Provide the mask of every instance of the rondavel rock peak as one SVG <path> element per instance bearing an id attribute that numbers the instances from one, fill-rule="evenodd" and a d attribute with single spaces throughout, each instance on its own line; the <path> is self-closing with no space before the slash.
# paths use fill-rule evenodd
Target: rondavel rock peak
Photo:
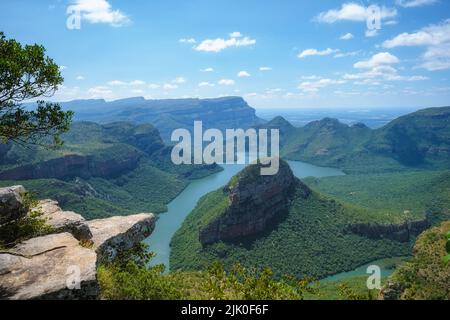
<path id="1" fill-rule="evenodd" d="M 291 198 L 296 188 L 301 186 L 306 198 L 310 192 L 309 188 L 294 176 L 287 163 L 281 160 L 279 171 L 276 175 L 270 176 L 266 176 L 260 175 L 261 164 L 253 165 L 249 166 L 236 176 L 232 180 L 224 189 L 229 198 L 229 205 L 225 212 L 214 220 L 203 229 L 200 234 L 200 240 L 203 246 L 220 241 L 232 241 L 244 237 L 257 235 L 275 224 L 287 214 Z"/>

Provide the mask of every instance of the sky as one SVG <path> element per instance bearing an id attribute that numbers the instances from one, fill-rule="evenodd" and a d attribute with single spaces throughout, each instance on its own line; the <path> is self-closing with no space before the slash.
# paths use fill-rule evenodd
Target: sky
<path id="1" fill-rule="evenodd" d="M 60 68 L 65 81 L 52 99 L 59 101 L 98 98 L 109 100 L 138 96 L 149 99 L 194 98 L 210 98 L 224 96 L 242 96 L 254 108 L 301 108 L 436 107 L 450 105 L 450 1 L 440 0 L 333 1 L 287 0 L 13 0 L 0 0 L 0 31 L 24 44 L 42 44 Z"/>

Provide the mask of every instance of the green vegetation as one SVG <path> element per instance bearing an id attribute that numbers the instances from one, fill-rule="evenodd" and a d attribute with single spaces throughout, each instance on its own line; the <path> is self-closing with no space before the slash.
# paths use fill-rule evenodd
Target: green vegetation
<path id="1" fill-rule="evenodd" d="M 27 214 L 20 218 L 2 225 L 0 225 L 0 249 L 5 248 L 9 248 L 23 241 L 48 234 L 52 232 L 52 228 L 47 224 L 45 219 L 42 218 L 42 213 L 35 209 L 37 202 L 29 193 L 26 193 L 21 195 L 24 207 L 27 209 Z"/>
<path id="2" fill-rule="evenodd" d="M 175 166 L 170 159 L 170 148 L 164 145 L 157 130 L 151 125 L 133 125 L 125 122 L 102 125 L 86 122 L 75 122 L 70 131 L 63 136 L 66 145 L 56 150 L 46 150 L 36 146 L 26 148 L 17 144 L 0 145 L 0 167 L 4 172 L 16 168 L 29 178 L 12 181 L 8 180 L 0 181 L 0 186 L 7 186 L 20 183 L 40 198 L 50 198 L 59 202 L 64 209 L 78 212 L 88 219 L 100 218 L 117 215 L 125 215 L 138 212 L 150 212 L 159 213 L 167 210 L 166 205 L 186 187 L 190 180 L 206 176 L 220 170 L 220 166 Z M 63 156 L 75 154 L 86 157 L 88 165 L 84 167 L 68 166 L 61 170 L 54 170 L 52 166 L 44 170 L 46 161 L 53 159 L 65 163 Z M 41 176 L 36 180 L 35 170 Z M 122 163 L 130 163 L 123 168 Z"/>
<path id="3" fill-rule="evenodd" d="M 446 234 L 450 229 L 450 220 L 438 226 L 426 231 L 418 238 L 414 248 L 414 256 L 411 261 L 405 264 L 396 271 L 389 280 L 391 288 L 397 288 L 397 299 L 414 300 L 446 300 L 450 299 L 450 266 L 441 260 L 446 253 L 445 245 L 448 240 Z"/>
<path id="4" fill-rule="evenodd" d="M 0 141 L 4 143 L 15 141 L 22 144 L 38 144 L 48 137 L 54 138 L 50 146 L 61 146 L 60 134 L 68 130 L 73 114 L 72 112 L 64 112 L 58 104 L 48 103 L 39 100 L 36 110 L 28 110 L 21 105 L 21 102 L 44 96 L 49 98 L 63 82 L 58 65 L 50 58 L 46 56 L 44 46 L 30 45 L 23 46 L 13 39 L 6 39 L 4 34 L 0 31 Z"/>
<path id="5" fill-rule="evenodd" d="M 388 172 L 410 170 L 412 168 L 441 169 L 450 167 L 450 161 L 448 154 L 450 147 L 450 128 L 448 120 L 450 116 L 450 107 L 425 109 L 396 119 L 380 129 L 372 130 L 361 123 L 350 126 L 341 123 L 337 120 L 326 118 L 322 120 L 312 122 L 301 128 L 292 127 L 286 120 L 278 117 L 262 127 L 281 129 L 281 153 L 286 159 L 303 161 L 319 165 L 341 168 L 348 173 Z"/>
<path id="6" fill-rule="evenodd" d="M 305 200 L 299 193 L 293 200 L 287 218 L 283 221 L 273 230 L 255 239 L 250 239 L 237 243 L 230 243 L 220 242 L 203 248 L 199 240 L 199 231 L 214 218 L 223 213 L 229 202 L 227 196 L 221 189 L 204 196 L 174 236 L 171 244 L 172 248 L 170 260 L 172 270 L 202 270 L 214 261 L 220 260 L 229 270 L 237 261 L 246 267 L 255 267 L 261 270 L 266 267 L 270 267 L 279 276 L 286 274 L 291 274 L 299 278 L 306 275 L 315 278 L 320 278 L 340 272 L 351 270 L 370 261 L 389 256 L 398 256 L 409 255 L 411 248 L 411 243 L 402 243 L 386 239 L 374 240 L 352 234 L 345 231 L 347 226 L 355 221 L 355 217 L 360 216 L 364 209 L 342 204 L 315 192 Z"/>
<path id="7" fill-rule="evenodd" d="M 433 223 L 446 220 L 450 217 L 450 171 L 413 171 L 409 172 L 341 176 L 337 177 L 328 177 L 319 179 L 309 178 L 303 180 L 310 188 L 346 203 L 364 208 L 364 214 L 369 216 L 374 220 L 378 220 L 382 223 L 392 222 L 397 223 L 407 220 L 423 219 L 426 213 Z M 357 216 L 354 220 L 360 220 L 361 216 Z"/>
<path id="8" fill-rule="evenodd" d="M 230 300 L 302 300 L 306 293 L 314 294 L 314 282 L 307 278 L 299 280 L 287 276 L 282 280 L 277 280 L 273 277 L 273 273 L 270 269 L 266 269 L 261 272 L 255 269 L 246 269 L 237 263 L 228 273 L 220 263 L 213 263 L 206 271 L 198 272 L 176 272 L 165 274 L 163 265 L 147 267 L 153 255 L 146 252 L 146 248 L 138 245 L 136 248 L 121 254 L 114 262 L 100 266 L 98 270 L 98 278 L 101 289 L 102 298 L 107 299 L 148 300 Z"/>

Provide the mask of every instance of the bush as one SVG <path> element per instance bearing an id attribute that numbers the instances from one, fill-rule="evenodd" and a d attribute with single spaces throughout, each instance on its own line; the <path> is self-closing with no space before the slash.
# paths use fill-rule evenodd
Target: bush
<path id="1" fill-rule="evenodd" d="M 38 201 L 28 193 L 25 193 L 21 195 L 25 208 L 27 208 L 28 212 L 25 216 L 6 224 L 0 226 L 0 248 L 9 248 L 23 241 L 48 234 L 52 232 L 52 227 L 46 224 L 46 219 L 42 218 L 43 213 L 35 209 Z"/>

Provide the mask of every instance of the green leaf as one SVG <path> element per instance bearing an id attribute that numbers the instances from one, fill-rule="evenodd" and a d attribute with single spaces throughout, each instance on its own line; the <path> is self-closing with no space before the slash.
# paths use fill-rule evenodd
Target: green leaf
<path id="1" fill-rule="evenodd" d="M 448 255 L 443 257 L 442 259 L 445 264 L 449 264 L 450 262 L 450 254 Z"/>

